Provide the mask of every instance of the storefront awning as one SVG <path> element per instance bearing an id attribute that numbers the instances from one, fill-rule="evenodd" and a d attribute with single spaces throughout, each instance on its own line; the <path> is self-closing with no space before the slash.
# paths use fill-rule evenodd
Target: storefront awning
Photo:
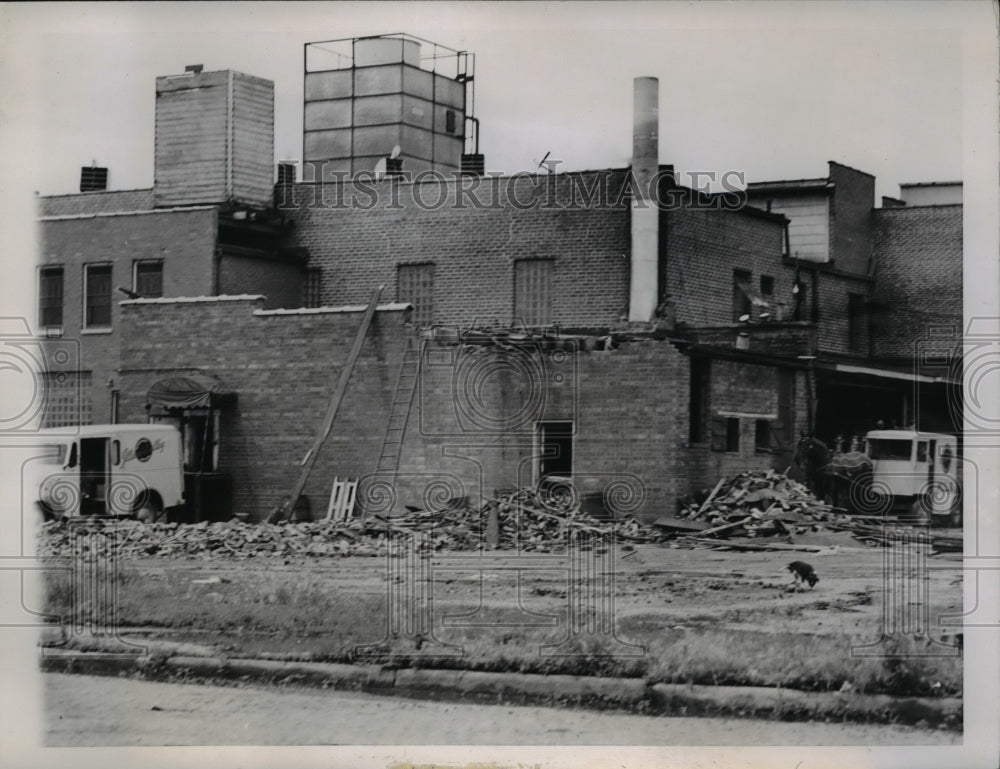
<path id="1" fill-rule="evenodd" d="M 209 408 L 234 400 L 235 394 L 228 390 L 219 379 L 207 375 L 195 374 L 191 375 L 167 377 L 156 382 L 147 392 L 147 403 L 169 409 Z"/>

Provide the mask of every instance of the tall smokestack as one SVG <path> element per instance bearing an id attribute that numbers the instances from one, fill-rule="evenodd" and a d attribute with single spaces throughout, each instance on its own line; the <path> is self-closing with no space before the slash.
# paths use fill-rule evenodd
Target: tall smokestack
<path id="1" fill-rule="evenodd" d="M 659 160 L 658 145 L 658 79 L 654 77 L 636 77 L 634 81 L 634 114 L 632 171 L 635 191 L 631 214 L 631 271 L 629 320 L 633 322 L 648 322 L 654 317 L 658 299 L 658 252 L 659 212 L 652 184 L 658 171 Z"/>

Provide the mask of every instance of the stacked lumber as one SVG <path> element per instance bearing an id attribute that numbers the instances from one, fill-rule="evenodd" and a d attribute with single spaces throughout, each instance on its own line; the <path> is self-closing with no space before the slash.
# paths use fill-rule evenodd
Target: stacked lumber
<path id="1" fill-rule="evenodd" d="M 598 521 L 580 510 L 576 502 L 538 493 L 531 489 L 515 489 L 499 492 L 477 509 L 466 502 L 437 510 L 416 510 L 394 517 L 367 516 L 341 523 L 315 522 L 250 524 L 236 520 L 196 524 L 123 522 L 106 522 L 99 519 L 67 519 L 43 524 L 39 541 L 40 557 L 67 557 L 73 555 L 105 556 L 113 552 L 123 558 L 165 557 L 169 558 L 244 559 L 273 556 L 290 558 L 352 555 L 373 556 L 388 554 L 391 541 L 410 537 L 421 551 L 495 549 L 519 549 L 523 551 L 552 552 L 563 550 L 569 542 L 592 536 L 616 535 L 620 539 L 636 542 L 659 541 L 661 534 L 630 517 L 615 521 Z"/>

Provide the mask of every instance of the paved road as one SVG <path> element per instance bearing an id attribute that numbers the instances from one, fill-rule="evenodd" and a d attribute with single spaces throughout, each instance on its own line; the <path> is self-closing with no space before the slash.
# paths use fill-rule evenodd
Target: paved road
<path id="1" fill-rule="evenodd" d="M 959 744 L 962 736 L 952 732 L 918 730 L 904 727 L 803 724 L 719 718 L 670 718 L 561 709 L 438 702 L 309 689 L 205 686 L 50 673 L 43 676 L 46 713 L 45 745 L 54 746 L 379 744 L 384 745 L 809 745 L 900 745 Z"/>

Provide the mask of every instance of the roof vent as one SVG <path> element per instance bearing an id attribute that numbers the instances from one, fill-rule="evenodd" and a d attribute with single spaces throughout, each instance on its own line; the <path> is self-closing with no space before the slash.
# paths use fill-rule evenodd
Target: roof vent
<path id="1" fill-rule="evenodd" d="M 107 190 L 108 170 L 106 167 L 97 167 L 96 164 L 89 167 L 81 167 L 80 186 L 80 192 L 99 191 Z"/>
<path id="2" fill-rule="evenodd" d="M 188 65 L 184 68 L 186 73 L 199 74 L 203 71 L 204 65 L 202 64 L 196 64 L 192 65 Z"/>

